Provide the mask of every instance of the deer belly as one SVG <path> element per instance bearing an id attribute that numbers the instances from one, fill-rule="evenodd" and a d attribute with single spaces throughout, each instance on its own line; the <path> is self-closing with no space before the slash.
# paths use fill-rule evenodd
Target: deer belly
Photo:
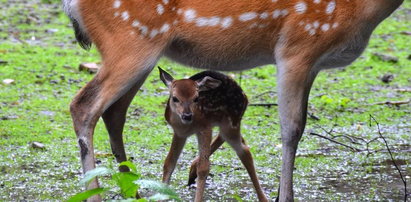
<path id="1" fill-rule="evenodd" d="M 202 40 L 192 41 L 181 39 L 175 39 L 165 51 L 165 56 L 182 64 L 198 68 L 214 70 L 228 71 L 248 69 L 258 66 L 274 63 L 274 58 L 271 51 L 258 47 L 258 45 L 253 46 L 249 44 L 246 46 L 242 46 L 240 42 L 220 43 L 214 40 Z"/>

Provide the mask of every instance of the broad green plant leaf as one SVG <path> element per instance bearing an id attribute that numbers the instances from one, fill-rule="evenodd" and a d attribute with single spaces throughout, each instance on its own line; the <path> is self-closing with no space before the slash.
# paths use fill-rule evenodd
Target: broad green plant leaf
<path id="1" fill-rule="evenodd" d="M 139 188 L 144 188 L 158 192 L 159 193 L 153 196 L 152 197 L 157 197 L 160 199 L 151 199 L 151 198 L 150 196 L 149 200 L 160 200 L 173 199 L 177 201 L 181 201 L 181 200 L 177 193 L 167 185 L 163 183 L 155 181 L 149 180 L 136 180 L 138 181 L 134 181 L 134 183 L 139 185 L 141 187 Z M 167 197 L 169 198 L 164 198 Z"/>
<path id="2" fill-rule="evenodd" d="M 125 198 L 130 198 L 135 197 L 138 191 L 139 187 L 137 184 L 133 183 L 135 181 L 139 179 L 140 179 L 140 175 L 132 172 L 119 172 L 112 175 L 112 178 L 117 184 L 120 188 L 122 196 Z"/>
<path id="3" fill-rule="evenodd" d="M 94 169 L 87 172 L 84 177 L 80 182 L 81 184 L 85 184 L 87 186 L 95 177 L 100 176 L 104 176 L 113 173 L 113 171 L 107 168 L 103 167 L 98 167 Z"/>
<path id="4" fill-rule="evenodd" d="M 85 200 L 95 195 L 100 194 L 108 190 L 109 189 L 101 188 L 94 188 L 96 189 L 87 190 L 83 192 L 77 194 L 71 197 L 66 201 L 68 202 L 80 202 Z"/>
<path id="5" fill-rule="evenodd" d="M 124 161 L 120 163 L 119 166 L 119 167 L 122 166 L 127 166 L 132 172 L 137 173 L 137 169 L 135 165 L 129 161 Z"/>

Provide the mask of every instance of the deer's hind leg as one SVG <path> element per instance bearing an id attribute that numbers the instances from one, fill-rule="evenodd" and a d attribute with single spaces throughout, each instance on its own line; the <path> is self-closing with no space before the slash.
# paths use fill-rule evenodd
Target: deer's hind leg
<path id="1" fill-rule="evenodd" d="M 140 87 L 142 83 L 134 85 L 125 95 L 124 95 L 118 100 L 109 107 L 102 115 L 105 125 L 110 137 L 110 143 L 112 152 L 118 163 L 120 163 L 127 160 L 127 159 L 124 147 L 123 136 L 123 130 L 126 119 L 127 110 L 132 100 Z M 130 169 L 126 166 L 122 166 L 118 169 L 122 172 L 126 172 Z"/>
<path id="2" fill-rule="evenodd" d="M 313 40 L 304 40 L 289 33 L 283 36 L 294 36 L 290 38 L 283 37 L 280 41 L 276 48 L 277 73 L 278 101 L 281 130 L 282 150 L 282 160 L 279 197 L 278 198 L 279 202 L 294 201 L 293 182 L 293 171 L 297 148 L 304 131 L 306 123 L 308 100 L 311 87 L 321 67 L 317 64 L 321 63 L 320 58 L 325 55 L 325 51 L 329 49 L 330 44 L 336 43 L 335 39 L 329 38 L 325 35 L 318 38 L 319 41 Z"/>
<path id="3" fill-rule="evenodd" d="M 234 149 L 237 155 L 246 169 L 251 179 L 256 191 L 258 198 L 259 201 L 268 201 L 261 187 L 256 173 L 252 156 L 248 146 L 246 145 L 244 140 L 241 135 L 240 131 L 240 127 L 233 127 L 229 124 L 225 125 L 227 126 L 221 127 L 221 132 L 222 136 L 227 143 Z"/>

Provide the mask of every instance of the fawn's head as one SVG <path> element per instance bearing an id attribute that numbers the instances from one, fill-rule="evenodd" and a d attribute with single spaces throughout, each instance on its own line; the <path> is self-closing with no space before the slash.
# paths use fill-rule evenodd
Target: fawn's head
<path id="1" fill-rule="evenodd" d="M 199 101 L 199 92 L 204 91 L 210 90 L 218 87 L 221 83 L 221 81 L 208 76 L 196 81 L 189 79 L 174 80 L 172 76 L 163 70 L 159 67 L 160 74 L 160 78 L 167 87 L 169 88 L 170 96 L 168 104 L 172 112 L 177 114 L 180 118 L 182 123 L 186 124 L 190 124 L 194 115 L 194 112 L 198 105 Z"/>

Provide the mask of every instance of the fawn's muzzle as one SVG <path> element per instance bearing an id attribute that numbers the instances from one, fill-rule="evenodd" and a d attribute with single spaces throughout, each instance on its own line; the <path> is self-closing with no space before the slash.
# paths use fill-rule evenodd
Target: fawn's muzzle
<path id="1" fill-rule="evenodd" d="M 192 121 L 192 113 L 183 113 L 181 116 L 181 118 L 183 121 L 190 122 Z"/>

